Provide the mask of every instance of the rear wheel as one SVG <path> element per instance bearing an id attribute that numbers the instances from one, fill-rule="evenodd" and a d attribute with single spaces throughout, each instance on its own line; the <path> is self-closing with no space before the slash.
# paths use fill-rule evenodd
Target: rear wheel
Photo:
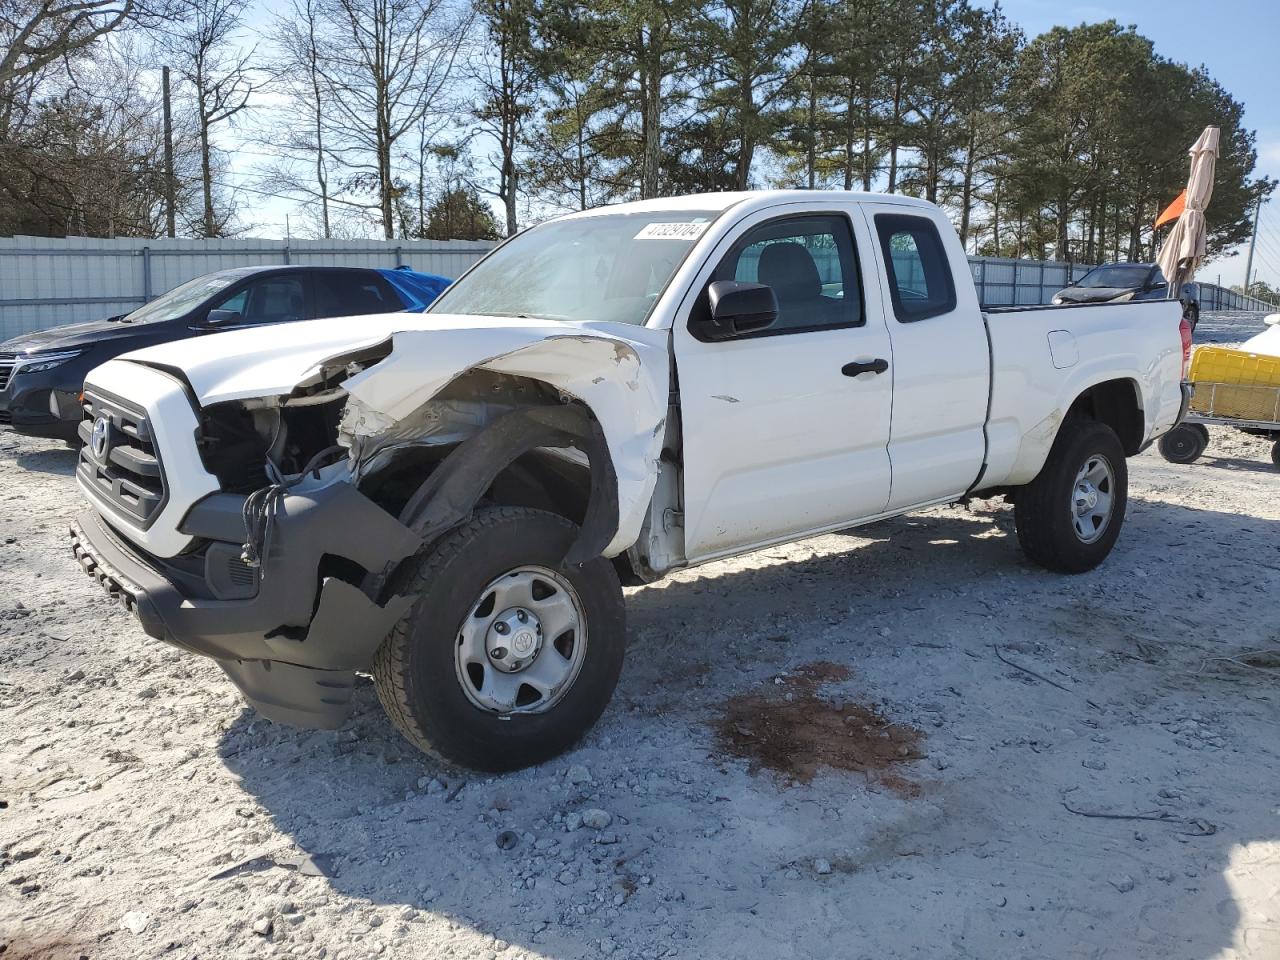
<path id="1" fill-rule="evenodd" d="M 396 727 L 420 749 L 448 762 L 481 770 L 511 770 L 543 762 L 568 749 L 599 718 L 613 693 L 624 661 L 625 631 L 621 589 L 612 564 L 600 556 L 576 568 L 562 562 L 577 533 L 577 526 L 554 513 L 524 508 L 500 507 L 482 510 L 413 559 L 401 573 L 395 592 L 420 594 L 416 604 L 385 640 L 375 660 L 374 675 L 379 698 Z"/>
<path id="2" fill-rule="evenodd" d="M 1168 462 L 1183 464 L 1192 463 L 1202 455 L 1209 442 L 1209 432 L 1203 424 L 1183 423 L 1176 426 L 1158 440 L 1158 450 Z"/>
<path id="3" fill-rule="evenodd" d="M 1275 466 L 1280 470 L 1280 440 L 1277 440 L 1273 445 L 1271 452 L 1271 458 Z"/>
<path id="4" fill-rule="evenodd" d="M 1094 421 L 1082 420 L 1065 422 L 1038 477 L 1018 490 L 1015 506 L 1015 520 L 1019 542 L 1028 558 L 1049 570 L 1078 574 L 1094 568 L 1106 558 L 1114 545 L 1124 519 L 1127 500 L 1127 465 L 1122 445 L 1111 427 Z"/>

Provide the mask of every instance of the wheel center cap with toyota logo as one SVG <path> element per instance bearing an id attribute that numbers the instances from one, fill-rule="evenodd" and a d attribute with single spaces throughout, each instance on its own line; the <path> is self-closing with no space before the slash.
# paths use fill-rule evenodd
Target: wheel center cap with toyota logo
<path id="1" fill-rule="evenodd" d="M 99 460 L 105 459 L 108 446 L 110 424 L 106 417 L 98 417 L 94 423 L 90 439 L 90 449 L 95 458 Z"/>
<path id="2" fill-rule="evenodd" d="M 517 655 L 522 657 L 530 653 L 536 647 L 536 637 L 532 631 L 525 630 L 518 633 L 512 638 L 511 644 L 512 648 Z"/>

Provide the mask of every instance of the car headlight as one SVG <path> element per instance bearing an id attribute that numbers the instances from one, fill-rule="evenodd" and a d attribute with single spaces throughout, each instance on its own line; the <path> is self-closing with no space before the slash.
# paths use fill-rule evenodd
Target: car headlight
<path id="1" fill-rule="evenodd" d="M 1052 299 L 1051 303 L 1054 305 L 1062 305 L 1065 301 L 1063 297 L 1055 295 Z"/>
<path id="2" fill-rule="evenodd" d="M 29 360 L 20 360 L 14 374 L 24 374 L 42 372 L 52 369 L 82 354 L 84 350 L 73 350 L 49 354 L 36 355 Z"/>

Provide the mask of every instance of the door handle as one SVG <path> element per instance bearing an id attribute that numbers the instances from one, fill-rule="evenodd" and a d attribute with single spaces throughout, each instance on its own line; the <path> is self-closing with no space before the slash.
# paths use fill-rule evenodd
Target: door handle
<path id="1" fill-rule="evenodd" d="M 841 370 L 843 375 L 853 377 L 866 373 L 883 374 L 889 367 L 888 361 L 882 358 L 878 358 L 874 360 L 862 362 L 852 362 L 844 365 Z"/>

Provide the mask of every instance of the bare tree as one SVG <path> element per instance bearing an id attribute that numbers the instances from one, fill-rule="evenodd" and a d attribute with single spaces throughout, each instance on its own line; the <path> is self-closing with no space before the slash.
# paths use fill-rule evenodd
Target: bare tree
<path id="1" fill-rule="evenodd" d="M 274 69 L 278 77 L 277 84 L 299 108 L 287 110 L 287 119 L 270 144 L 282 157 L 269 171 L 264 185 L 319 204 L 319 232 L 325 240 L 332 237 L 330 170 L 332 159 L 326 148 L 328 121 L 325 112 L 322 35 L 325 28 L 320 15 L 319 0 L 291 0 L 287 12 L 276 17 L 272 40 L 279 53 Z M 308 168 L 306 173 L 298 174 L 294 168 L 299 163 Z"/>
<path id="2" fill-rule="evenodd" d="M 99 39 L 135 17 L 154 14 L 154 8 L 139 4 L 138 0 L 5 0 L 0 0 L 0 89 L 22 77 L 35 74 L 64 58 L 87 48 Z"/>
<path id="3" fill-rule="evenodd" d="M 386 239 L 395 236 L 399 199 L 406 187 L 397 177 L 392 163 L 413 141 L 450 122 L 456 105 L 446 96 L 456 63 L 470 27 L 470 14 L 450 0 L 318 0 L 325 22 L 323 54 L 319 66 L 324 96 L 331 113 L 331 123 L 335 136 L 326 148 L 348 168 L 348 187 L 370 186 L 375 192 Z"/>
<path id="4" fill-rule="evenodd" d="M 491 134 L 498 144 L 498 154 L 494 161 L 499 175 L 496 195 L 504 207 L 507 236 L 517 231 L 517 195 L 519 187 L 519 153 L 526 144 L 526 125 L 535 108 L 540 77 L 530 32 L 530 24 L 536 8 L 533 0 L 476 0 L 476 8 L 487 39 L 483 52 L 476 60 L 472 75 L 481 93 L 481 98 L 473 113 L 481 129 Z"/>
<path id="5" fill-rule="evenodd" d="M 235 42 L 250 0 L 177 0 L 178 19 L 164 33 L 164 51 L 174 61 L 173 66 L 191 87 L 200 144 L 203 214 L 201 232 L 205 237 L 218 237 L 226 232 L 230 218 L 229 210 L 218 211 L 215 207 L 213 132 L 216 127 L 232 120 L 248 107 L 252 96 L 260 86 L 252 66 L 257 47 L 245 51 Z"/>
<path id="6" fill-rule="evenodd" d="M 56 75 L 45 77 L 33 99 L 13 103 L 7 141 L 0 153 L 0 234 L 21 232 L 45 235 L 122 236 L 158 236 L 164 227 L 164 196 L 163 129 L 158 93 L 147 78 L 149 62 L 122 32 L 68 58 Z M 196 193 L 198 156 L 193 125 L 179 128 L 175 162 L 178 175 L 177 199 L 184 218 L 199 201 Z"/>

